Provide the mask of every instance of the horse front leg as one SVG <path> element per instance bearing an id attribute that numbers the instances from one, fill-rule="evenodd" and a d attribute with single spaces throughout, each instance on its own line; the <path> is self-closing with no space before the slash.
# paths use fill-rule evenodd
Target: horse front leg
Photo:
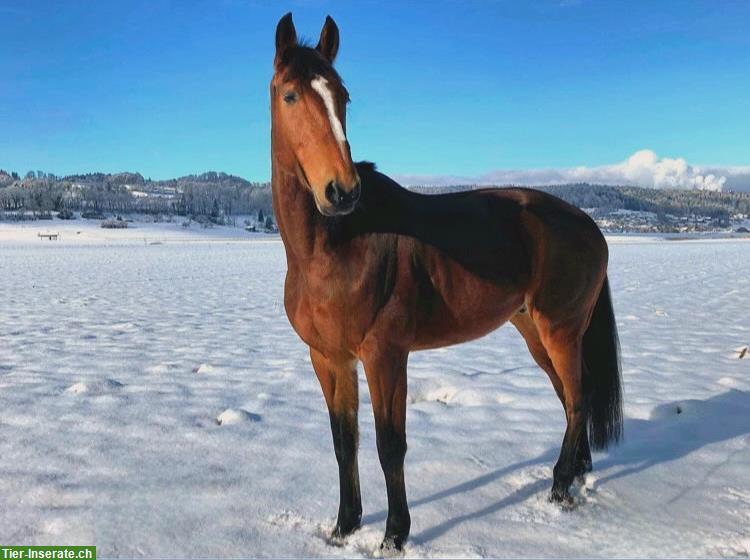
<path id="1" fill-rule="evenodd" d="M 407 382 L 407 366 L 408 352 L 392 348 L 385 350 L 379 348 L 362 356 L 371 397 L 375 420 L 378 454 L 385 477 L 388 501 L 388 513 L 385 535 L 381 548 L 401 550 L 408 537 L 410 529 L 410 517 L 406 496 L 404 476 L 404 460 L 407 447 L 405 429 Z"/>
<path id="2" fill-rule="evenodd" d="M 355 359 L 344 359 L 332 360 L 312 348 L 310 352 L 313 367 L 321 385 L 329 412 L 332 437 L 339 470 L 340 501 L 336 525 L 331 535 L 332 542 L 339 540 L 359 529 L 361 522 L 362 510 L 357 458 L 358 442 L 358 383 Z"/>

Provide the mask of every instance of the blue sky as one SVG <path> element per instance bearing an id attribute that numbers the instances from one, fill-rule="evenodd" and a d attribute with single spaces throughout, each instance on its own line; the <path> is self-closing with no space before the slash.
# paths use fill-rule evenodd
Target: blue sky
<path id="1" fill-rule="evenodd" d="M 268 86 L 272 70 L 274 31 L 278 18 L 291 9 L 298 33 L 316 40 L 326 14 L 332 15 L 341 29 L 341 47 L 337 66 L 351 93 L 348 127 L 354 158 L 374 160 L 388 174 L 479 176 L 493 170 L 595 166 L 621 162 L 641 148 L 696 164 L 750 165 L 750 2 L 590 2 L 585 0 L 448 2 L 266 2 L 235 0 L 120 1 L 0 0 L 0 168 L 15 170 L 39 169 L 57 173 L 134 170 L 156 179 L 213 169 L 265 181 L 270 175 Z"/>

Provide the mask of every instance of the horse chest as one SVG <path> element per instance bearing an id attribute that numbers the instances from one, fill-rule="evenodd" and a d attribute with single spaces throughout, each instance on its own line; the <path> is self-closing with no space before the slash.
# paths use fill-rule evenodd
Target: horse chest
<path id="1" fill-rule="evenodd" d="M 289 271 L 285 288 L 285 307 L 290 323 L 305 343 L 325 353 L 336 352 L 355 348 L 362 338 L 366 321 L 366 315 L 357 311 L 358 296 L 356 282 L 351 283 L 346 281 L 341 274 L 311 274 L 309 270 L 304 273 Z"/>

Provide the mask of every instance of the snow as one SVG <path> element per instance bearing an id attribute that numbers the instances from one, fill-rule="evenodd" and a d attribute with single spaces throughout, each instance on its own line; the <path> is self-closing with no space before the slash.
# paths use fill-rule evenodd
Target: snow
<path id="1" fill-rule="evenodd" d="M 101 557 L 378 557 L 386 515 L 386 495 L 375 447 L 373 420 L 362 373 L 360 469 L 364 511 L 363 528 L 337 547 L 327 542 L 337 509 L 338 483 L 326 409 L 304 345 L 288 326 L 282 303 L 285 258 L 280 238 L 234 228 L 184 229 L 177 224 L 136 224 L 134 229 L 111 231 L 78 222 L 48 225 L 63 235 L 59 242 L 40 241 L 35 235 L 49 224 L 0 224 L 0 499 L 0 543 L 96 544 Z M 623 351 L 626 427 L 625 443 L 594 458 L 594 472 L 575 490 L 577 507 L 569 513 L 546 501 L 564 427 L 562 410 L 545 375 L 533 363 L 519 335 L 509 325 L 474 343 L 411 355 L 406 476 L 413 523 L 405 557 L 693 557 L 748 556 L 750 542 L 750 359 L 739 359 L 740 350 L 750 344 L 750 242 L 738 240 L 691 242 L 621 236 L 611 245 L 610 274 Z"/>
<path id="2" fill-rule="evenodd" d="M 100 246 L 105 245 L 151 245 L 183 243 L 244 242 L 250 240 L 279 242 L 278 236 L 261 233 L 248 233 L 241 226 L 243 219 L 237 219 L 238 226 L 217 226 L 206 228 L 195 222 L 191 222 L 189 227 L 182 227 L 183 219 L 176 219 L 172 222 L 150 223 L 137 220 L 129 223 L 127 229 L 101 229 L 101 220 L 77 220 L 65 221 L 56 219 L 15 223 L 9 222 L 0 222 L 0 244 L 25 245 L 39 246 L 41 241 L 67 247 L 86 245 Z M 37 235 L 41 234 L 58 233 L 59 237 L 57 241 L 41 240 Z"/>
<path id="3" fill-rule="evenodd" d="M 254 414 L 244 410 L 227 409 L 217 417 L 217 424 L 222 425 L 227 425 L 238 424 L 244 422 L 259 422 L 261 419 L 260 415 Z"/>

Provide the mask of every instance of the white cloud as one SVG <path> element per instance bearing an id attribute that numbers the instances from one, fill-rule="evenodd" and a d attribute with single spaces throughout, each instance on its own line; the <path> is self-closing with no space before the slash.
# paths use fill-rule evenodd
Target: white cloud
<path id="1" fill-rule="evenodd" d="M 729 187 L 738 190 L 749 190 L 750 167 L 722 167 L 689 165 L 684 158 L 660 158 L 651 150 L 644 149 L 636 152 L 622 162 L 603 166 L 520 170 L 507 169 L 494 171 L 477 177 L 401 175 L 396 178 L 406 185 L 445 185 L 454 184 L 501 185 L 549 185 L 581 182 L 612 185 L 634 185 L 649 188 L 670 188 L 721 191 L 729 181 Z"/>

